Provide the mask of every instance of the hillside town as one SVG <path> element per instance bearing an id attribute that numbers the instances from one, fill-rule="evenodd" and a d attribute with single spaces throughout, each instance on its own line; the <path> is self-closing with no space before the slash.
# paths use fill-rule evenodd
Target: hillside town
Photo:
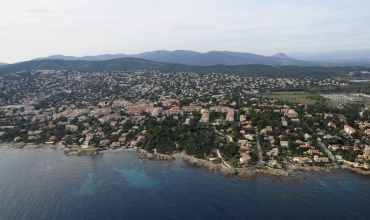
<path id="1" fill-rule="evenodd" d="M 0 141 L 5 142 L 42 144 L 48 146 L 66 146 L 66 152 L 76 152 L 99 151 L 111 148 L 133 148 L 166 154 L 181 151 L 199 158 L 222 164 L 227 167 L 247 168 L 251 166 L 267 166 L 278 169 L 300 166 L 324 166 L 337 163 L 360 169 L 369 169 L 370 153 L 370 133 L 369 110 L 364 106 L 350 100 L 339 108 L 330 108 L 322 104 L 308 105 L 298 102 L 294 103 L 258 95 L 266 92 L 300 88 L 312 88 L 328 86 L 339 88 L 347 83 L 337 79 L 241 77 L 216 73 L 201 74 L 186 72 L 164 73 L 156 71 L 97 72 L 95 73 L 43 70 L 44 71 L 19 72 L 2 78 L 0 97 Z"/>

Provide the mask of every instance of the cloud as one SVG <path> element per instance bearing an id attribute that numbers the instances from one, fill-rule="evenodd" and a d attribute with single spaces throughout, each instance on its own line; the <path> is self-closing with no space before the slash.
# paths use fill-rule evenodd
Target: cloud
<path id="1" fill-rule="evenodd" d="M 60 54 L 80 56 L 113 53 L 124 53 L 128 54 L 163 49 L 169 50 L 186 49 L 204 52 L 212 50 L 230 50 L 268 55 L 278 52 L 289 52 L 304 51 L 308 52 L 347 49 L 361 49 L 370 48 L 369 32 L 370 26 L 370 1 L 360 0 L 339 0 L 335 1 L 301 0 L 248 0 L 211 0 L 198 1 L 192 0 L 185 1 L 173 0 L 138 0 L 134 1 L 110 0 L 56 0 L 52 1 L 46 0 L 4 0 L 0 9 L 0 47 L 2 51 L 0 58 L 0 62 L 15 62 L 53 54 Z"/>

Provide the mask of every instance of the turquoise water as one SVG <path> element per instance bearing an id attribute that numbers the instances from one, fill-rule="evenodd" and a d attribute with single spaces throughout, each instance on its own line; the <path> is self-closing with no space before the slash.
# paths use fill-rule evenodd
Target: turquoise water
<path id="1" fill-rule="evenodd" d="M 322 175 L 306 173 L 306 179 L 299 182 L 274 182 L 271 178 L 262 176 L 252 181 L 229 178 L 190 166 L 178 159 L 171 163 L 167 162 L 150 161 L 142 162 L 137 158 L 135 153 L 110 153 L 93 156 L 65 156 L 57 149 L 24 149 L 12 150 L 2 147 L 0 151 L 0 193 L 1 197 L 0 210 L 0 219 L 233 219 L 237 218 L 246 219 L 368 219 L 368 206 L 370 199 L 369 178 L 346 172 Z"/>

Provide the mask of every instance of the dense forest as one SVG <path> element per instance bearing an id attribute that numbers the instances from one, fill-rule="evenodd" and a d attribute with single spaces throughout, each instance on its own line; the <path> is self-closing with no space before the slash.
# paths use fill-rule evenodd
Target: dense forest
<path id="1" fill-rule="evenodd" d="M 163 120 L 159 121 L 154 118 L 151 118 L 145 123 L 147 131 L 145 140 L 141 143 L 141 147 L 149 151 L 156 149 L 158 153 L 170 154 L 176 150 L 180 151 L 184 150 L 188 155 L 192 155 L 198 158 L 205 158 L 210 154 L 212 149 L 220 147 L 220 151 L 228 156 L 233 156 L 237 152 L 238 148 L 233 147 L 233 152 L 229 152 L 230 150 L 229 146 L 226 147 L 226 142 L 223 138 L 219 138 L 214 128 L 210 124 L 200 123 L 198 122 L 200 118 L 200 114 L 192 117 L 194 117 L 189 124 L 183 124 L 178 122 L 180 121 L 171 117 L 167 117 Z"/>

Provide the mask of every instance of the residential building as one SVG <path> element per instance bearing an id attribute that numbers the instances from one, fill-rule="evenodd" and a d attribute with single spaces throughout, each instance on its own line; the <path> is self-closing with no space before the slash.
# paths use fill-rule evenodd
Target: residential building
<path id="1" fill-rule="evenodd" d="M 197 112 L 201 111 L 202 107 L 200 106 L 183 106 L 182 109 L 184 112 L 193 112 L 197 111 Z"/>
<path id="2" fill-rule="evenodd" d="M 353 132 L 354 134 L 356 130 L 350 126 L 348 125 L 344 125 L 344 131 L 349 135 L 353 134 Z"/>
<path id="3" fill-rule="evenodd" d="M 288 141 L 280 141 L 280 146 L 284 147 L 288 147 L 289 145 Z"/>

